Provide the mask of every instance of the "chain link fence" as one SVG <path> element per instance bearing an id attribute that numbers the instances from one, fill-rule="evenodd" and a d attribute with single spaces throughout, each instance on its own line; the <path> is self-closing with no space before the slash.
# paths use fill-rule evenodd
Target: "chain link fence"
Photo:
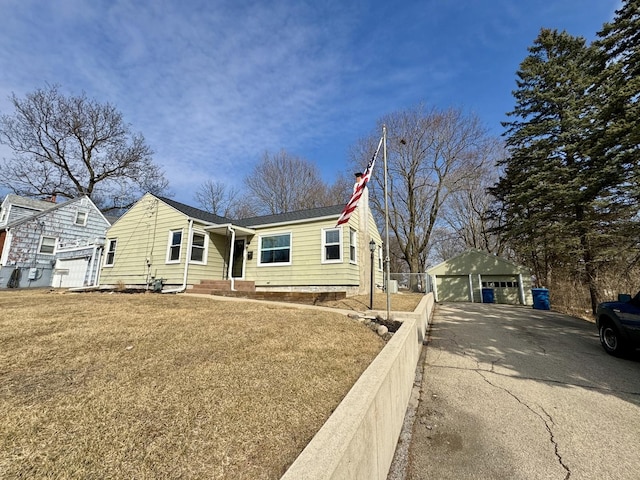
<path id="1" fill-rule="evenodd" d="M 424 273 L 390 273 L 390 279 L 391 281 L 390 290 L 393 294 L 395 289 L 399 292 L 404 292 L 427 293 L 432 291 L 431 284 L 431 280 L 428 274 Z"/>

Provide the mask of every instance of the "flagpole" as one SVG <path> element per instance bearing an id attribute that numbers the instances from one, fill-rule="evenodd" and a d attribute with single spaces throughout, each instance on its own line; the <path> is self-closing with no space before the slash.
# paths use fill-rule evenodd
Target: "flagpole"
<path id="1" fill-rule="evenodd" d="M 390 266 L 389 243 L 389 224 L 388 201 L 388 191 L 387 187 L 388 183 L 387 176 L 388 178 L 387 167 L 387 132 L 386 125 L 383 124 L 383 143 L 384 177 L 384 194 L 385 216 L 385 274 L 386 296 L 386 319 L 390 320 Z"/>

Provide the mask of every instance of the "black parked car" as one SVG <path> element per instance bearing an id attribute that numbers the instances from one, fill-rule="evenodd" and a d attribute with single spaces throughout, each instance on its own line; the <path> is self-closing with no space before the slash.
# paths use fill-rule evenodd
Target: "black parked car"
<path id="1" fill-rule="evenodd" d="M 622 356 L 628 353 L 634 349 L 640 347 L 640 291 L 636 296 L 627 301 L 607 302 L 600 304 L 597 309 L 596 316 L 596 323 L 599 332 L 600 342 L 607 353 L 617 356 Z"/>

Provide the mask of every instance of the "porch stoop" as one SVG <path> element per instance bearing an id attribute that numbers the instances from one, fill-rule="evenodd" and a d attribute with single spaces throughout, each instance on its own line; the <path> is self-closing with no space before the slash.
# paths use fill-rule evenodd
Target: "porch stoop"
<path id="1" fill-rule="evenodd" d="M 195 284 L 191 287 L 187 289 L 187 293 L 191 293 L 210 294 L 224 292 L 231 292 L 231 280 L 201 280 L 199 284 Z M 245 292 L 255 292 L 255 281 L 234 280 L 234 286 L 236 291 Z"/>

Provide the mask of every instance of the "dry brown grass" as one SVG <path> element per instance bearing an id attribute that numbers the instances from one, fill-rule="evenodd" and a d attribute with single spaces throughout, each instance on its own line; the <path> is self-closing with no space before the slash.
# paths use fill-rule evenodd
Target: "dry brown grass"
<path id="1" fill-rule="evenodd" d="M 0 291 L 0 470 L 2 478 L 148 478 L 277 479 L 298 455 L 384 344 L 365 326 L 337 314 L 250 303 L 227 302 L 171 295 L 79 294 Z"/>
<path id="2" fill-rule="evenodd" d="M 398 311 L 413 312 L 416 308 L 424 295 L 419 293 L 399 293 L 390 295 L 391 311 L 398 312 Z M 369 309 L 370 295 L 359 295 L 357 296 L 352 296 L 342 300 L 321 303 L 321 305 L 336 308 L 345 309 L 363 312 Z M 386 301 L 386 294 L 377 292 L 374 295 L 374 310 L 386 311 L 387 306 Z"/>

